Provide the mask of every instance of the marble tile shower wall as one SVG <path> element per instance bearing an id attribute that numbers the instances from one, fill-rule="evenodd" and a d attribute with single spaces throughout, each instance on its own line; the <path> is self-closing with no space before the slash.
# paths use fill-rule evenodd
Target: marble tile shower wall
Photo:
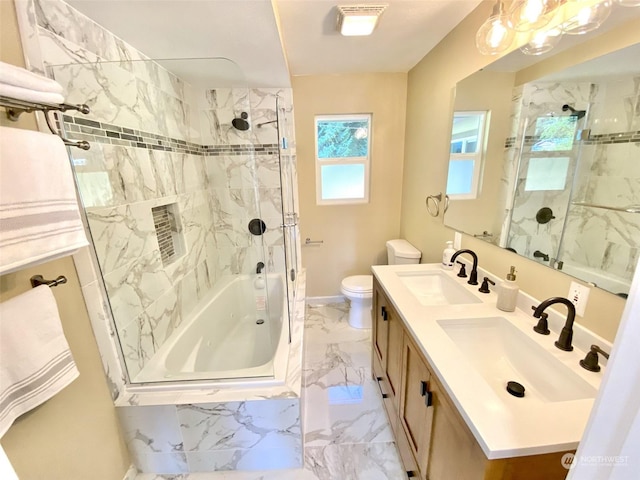
<path id="1" fill-rule="evenodd" d="M 522 90 L 522 95 L 518 97 L 517 117 L 518 123 L 515 138 L 520 151 L 520 165 L 516 182 L 515 195 L 509 233 L 508 246 L 515 249 L 520 254 L 533 258 L 533 253 L 538 250 L 553 257 L 558 250 L 566 211 L 571 191 L 571 186 L 579 152 L 577 147 L 571 151 L 545 152 L 542 156 L 550 158 L 569 157 L 569 170 L 566 177 L 565 188 L 560 190 L 524 190 L 531 159 L 541 153 L 532 154 L 532 147 L 535 142 L 536 118 L 551 116 L 567 116 L 561 109 L 564 104 L 572 105 L 577 109 L 586 109 L 592 100 L 593 91 L 589 82 L 548 83 L 526 84 Z M 536 213 L 543 207 L 551 208 L 556 218 L 545 224 L 539 224 L 536 219 Z"/>
<path id="2" fill-rule="evenodd" d="M 103 276 L 130 377 L 133 378 L 221 275 L 251 272 L 258 261 L 264 261 L 269 271 L 284 271 L 280 179 L 277 149 L 278 137 L 273 123 L 257 129 L 256 124 L 276 119 L 276 96 L 280 96 L 287 109 L 292 110 L 291 89 L 227 88 L 195 89 L 62 1 L 34 0 L 27 10 L 33 14 L 40 56 L 54 78 L 66 87 L 68 103 L 89 103 L 91 115 L 65 116 L 65 127 L 70 138 L 88 140 L 92 146 L 90 151 L 71 150 L 101 272 Z M 184 254 L 169 265 L 162 264 L 151 214 L 152 207 L 174 203 L 178 206 L 177 228 L 184 241 Z M 263 237 L 254 237 L 246 230 L 249 219 L 261 216 L 268 226 Z M 230 121 L 244 111 L 248 112 L 253 128 L 245 133 L 233 128 Z"/>
<path id="3" fill-rule="evenodd" d="M 505 170 L 502 181 L 507 185 L 511 169 L 518 162 L 521 148 L 523 152 L 517 183 L 516 198 L 510 222 L 508 245 L 531 257 L 534 251 L 557 252 L 563 219 L 556 212 L 564 214 L 569 199 L 568 191 L 546 192 L 532 192 L 522 195 L 531 146 L 536 141 L 534 136 L 535 118 L 551 113 L 563 116 L 559 108 L 566 103 L 579 110 L 588 110 L 588 119 L 584 125 L 578 124 L 578 128 L 590 128 L 590 134 L 572 154 L 580 156 L 576 171 L 573 161 L 567 176 L 568 187 L 575 173 L 575 181 L 572 201 L 617 207 L 640 204 L 640 170 L 638 164 L 640 149 L 640 76 L 627 75 L 593 83 L 546 83 L 530 84 L 514 89 L 511 133 L 505 144 Z M 614 278 L 630 281 L 640 250 L 640 217 L 636 214 L 572 205 L 568 211 L 564 231 L 562 257 L 564 261 L 606 272 Z M 535 220 L 535 213 L 543 206 L 551 207 L 557 218 L 545 225 L 539 225 Z"/>
<path id="4" fill-rule="evenodd" d="M 591 134 L 588 140 L 582 145 L 580 167 L 577 178 L 575 192 L 575 201 L 610 207 L 625 207 L 640 204 L 640 75 L 626 75 L 598 83 L 600 94 L 589 111 Z M 605 271 L 615 278 L 630 282 L 640 254 L 640 215 L 592 207 L 572 206 L 568 217 L 565 238 L 567 260 L 580 265 Z"/>

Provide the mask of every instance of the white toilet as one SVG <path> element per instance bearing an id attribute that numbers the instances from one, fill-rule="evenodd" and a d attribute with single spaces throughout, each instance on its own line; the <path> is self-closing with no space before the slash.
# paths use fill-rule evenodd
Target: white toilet
<path id="1" fill-rule="evenodd" d="M 373 279 L 373 275 L 357 275 L 344 278 L 341 284 L 341 292 L 350 302 L 349 319 L 349 323 L 352 327 L 362 329 L 367 328 L 371 328 L 372 289 Z M 395 239 L 386 242 L 388 262 L 389 265 L 404 264 L 415 264 L 419 263 L 421 256 L 421 252 L 408 242 L 402 239 Z"/>

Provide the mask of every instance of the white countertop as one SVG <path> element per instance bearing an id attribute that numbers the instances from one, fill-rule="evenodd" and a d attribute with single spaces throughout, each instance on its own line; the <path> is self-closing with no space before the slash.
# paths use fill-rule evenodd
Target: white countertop
<path id="1" fill-rule="evenodd" d="M 574 322 L 574 349 L 571 353 L 560 350 L 554 346 L 566 317 L 566 307 L 560 306 L 559 313 L 548 307 L 550 335 L 544 336 L 532 331 L 538 320 L 532 316 L 531 306 L 541 303 L 520 291 L 517 311 L 510 313 L 496 309 L 497 293 L 482 294 L 478 292 L 478 286 L 467 285 L 468 278 L 456 277 L 457 270 L 444 272 L 480 299 L 480 304 L 424 306 L 415 298 L 396 273 L 423 270 L 442 270 L 439 264 L 373 266 L 372 271 L 408 328 L 484 452 L 489 460 L 572 450 L 578 447 L 595 398 L 556 402 L 544 402 L 532 397 L 516 398 L 505 391 L 499 393 L 492 389 L 438 323 L 437 320 L 488 317 L 502 317 L 506 319 L 597 390 L 600 384 L 605 368 L 598 373 L 589 372 L 579 366 L 579 360 L 583 359 L 590 345 L 596 343 L 609 352 L 612 344 Z M 481 284 L 483 276 L 495 277 L 479 269 L 478 279 Z M 601 366 L 607 365 L 601 357 Z"/>

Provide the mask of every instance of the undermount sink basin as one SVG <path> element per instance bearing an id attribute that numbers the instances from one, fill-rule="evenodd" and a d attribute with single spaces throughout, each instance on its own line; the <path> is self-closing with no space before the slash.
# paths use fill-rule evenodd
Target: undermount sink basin
<path id="1" fill-rule="evenodd" d="M 506 390 L 507 383 L 511 381 L 517 382 L 525 387 L 525 399 L 536 399 L 545 403 L 577 400 L 596 397 L 596 389 L 590 385 L 509 321 L 502 317 L 441 320 L 437 321 L 461 352 L 490 386 L 500 395 L 511 396 Z M 553 340 L 549 338 L 550 345 Z"/>
<path id="2" fill-rule="evenodd" d="M 443 272 L 435 270 L 433 271 L 420 271 L 398 272 L 396 273 L 402 282 L 422 305 L 428 306 L 439 305 L 452 305 L 481 303 L 481 300 L 457 283 Z"/>

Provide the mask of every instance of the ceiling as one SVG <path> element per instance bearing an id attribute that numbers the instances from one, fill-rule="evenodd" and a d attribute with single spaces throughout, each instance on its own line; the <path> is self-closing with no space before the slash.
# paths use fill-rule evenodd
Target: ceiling
<path id="1" fill-rule="evenodd" d="M 481 0 L 384 0 L 380 2 L 327 0 L 272 0 L 248 0 L 67 0 L 68 3 L 151 58 L 160 59 L 225 57 L 238 63 L 249 86 L 277 87 L 290 86 L 290 75 L 328 74 L 408 71 L 469 13 L 479 4 Z M 384 3 L 389 4 L 372 36 L 367 37 L 343 37 L 336 30 L 336 5 L 355 4 L 361 3 Z M 173 62 L 169 68 L 181 77 L 181 62 Z"/>

